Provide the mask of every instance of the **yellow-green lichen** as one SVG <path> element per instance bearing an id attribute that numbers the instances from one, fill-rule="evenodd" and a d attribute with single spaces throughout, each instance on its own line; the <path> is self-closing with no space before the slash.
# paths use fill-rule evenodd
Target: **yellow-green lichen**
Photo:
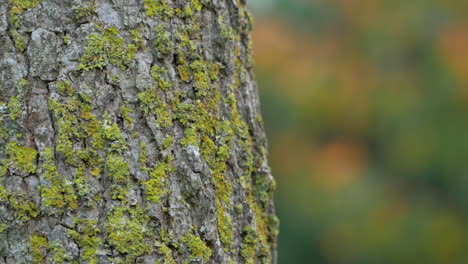
<path id="1" fill-rule="evenodd" d="M 106 167 L 110 178 L 117 183 L 126 183 L 129 179 L 130 174 L 129 169 L 129 164 L 122 159 L 122 157 L 116 154 L 113 153 L 108 156 L 106 163 Z"/>
<path id="2" fill-rule="evenodd" d="M 18 30 L 11 30 L 11 34 L 14 42 L 15 47 L 17 50 L 17 51 L 21 53 L 24 52 L 24 51 L 26 47 L 25 38 L 21 34 L 16 31 Z"/>
<path id="3" fill-rule="evenodd" d="M 182 237 L 181 242 L 185 244 L 187 246 L 191 253 L 190 258 L 186 263 L 191 263 L 191 261 L 202 262 L 207 262 L 209 259 L 212 253 L 212 251 L 200 237 L 190 233 L 189 233 Z"/>
<path id="4" fill-rule="evenodd" d="M 190 6 L 196 10 L 196 11 L 200 12 L 203 6 L 202 5 L 200 2 L 200 0 L 190 0 Z"/>
<path id="5" fill-rule="evenodd" d="M 78 20 L 82 18 L 88 17 L 94 14 L 95 12 L 95 8 L 93 2 L 88 2 L 80 6 L 73 8 L 73 11 L 76 19 Z"/>
<path id="6" fill-rule="evenodd" d="M 132 38 L 133 43 L 135 44 L 138 49 L 143 48 L 144 46 L 143 38 L 142 37 L 140 33 L 139 29 L 135 29 L 130 31 Z"/>
<path id="7" fill-rule="evenodd" d="M 216 200 L 218 229 L 219 237 L 227 251 L 232 244 L 233 232 L 232 221 L 228 212 L 230 209 L 230 201 L 232 193 L 232 183 L 224 177 L 227 168 L 226 163 L 230 156 L 230 151 L 233 147 L 234 139 L 234 131 L 229 120 L 223 120 L 220 110 L 220 103 L 222 103 L 221 94 L 218 87 L 215 85 L 219 72 L 222 67 L 219 63 L 212 63 L 199 59 L 192 62 L 188 73 L 193 81 L 192 84 L 195 89 L 195 102 L 189 103 L 179 103 L 175 108 L 175 117 L 186 127 L 184 132 L 185 136 L 181 141 L 181 145 L 185 147 L 192 145 L 199 148 L 203 158 L 207 163 L 212 173 L 216 192 Z"/>
<path id="8" fill-rule="evenodd" d="M 62 263 L 67 262 L 73 260 L 73 258 L 69 255 L 68 255 L 66 250 L 63 246 L 62 242 L 54 240 L 54 241 L 48 243 L 47 248 L 49 252 L 52 256 L 54 261 L 54 263 Z"/>
<path id="9" fill-rule="evenodd" d="M 30 248 L 32 256 L 32 263 L 35 264 L 41 264 L 45 263 L 45 259 L 47 252 L 47 242 L 48 242 L 46 237 L 39 235 L 35 233 L 34 235 L 33 233 L 30 239 Z"/>
<path id="10" fill-rule="evenodd" d="M 4 139 L 5 140 L 9 138 L 10 134 L 10 129 L 6 126 L 4 122 L 5 118 L 6 115 L 2 113 L 1 115 L 0 113 L 0 139 Z M 7 104 L 4 102 L 0 101 L 0 109 L 7 109 Z"/>
<path id="11" fill-rule="evenodd" d="M 21 117 L 22 116 L 22 112 L 21 105 L 19 101 L 20 100 L 20 96 L 16 96 L 18 97 L 11 97 L 7 106 L 9 111 L 10 117 L 11 120 L 15 120 Z"/>
<path id="12" fill-rule="evenodd" d="M 70 164 L 76 167 L 81 167 L 86 161 L 87 166 L 94 167 L 100 161 L 96 151 L 104 148 L 104 130 L 103 125 L 92 112 L 92 108 L 88 100 L 82 93 L 78 94 L 76 90 L 72 88 L 69 82 L 65 81 L 60 81 L 55 84 L 60 93 L 63 97 L 60 101 L 55 99 L 49 99 L 49 109 L 52 110 L 57 121 L 57 132 L 56 149 L 58 153 L 65 156 L 65 161 Z M 87 140 L 88 145 L 93 148 L 78 150 L 74 148 L 75 142 Z"/>
<path id="13" fill-rule="evenodd" d="M 20 146 L 15 142 L 9 142 L 6 147 L 6 152 L 10 159 L 10 165 L 15 168 L 24 173 L 36 173 L 36 163 L 37 151 L 31 148 L 27 147 Z"/>
<path id="14" fill-rule="evenodd" d="M 169 109 L 169 105 L 164 101 L 158 97 L 157 91 L 152 89 L 147 91 L 139 93 L 137 96 L 141 103 L 140 107 L 142 111 L 146 114 L 151 114 L 156 116 L 156 121 L 158 126 L 162 128 L 167 128 L 172 126 L 172 120 L 171 113 Z"/>
<path id="15" fill-rule="evenodd" d="M 144 5 L 146 9 L 146 14 L 150 17 L 157 17 L 166 20 L 173 17 L 174 13 L 173 8 L 164 0 L 143 0 Z"/>
<path id="16" fill-rule="evenodd" d="M 157 80 L 158 87 L 159 89 L 166 90 L 172 86 L 173 86 L 173 83 L 172 83 L 165 78 L 164 77 L 167 71 L 166 69 L 156 65 L 151 68 L 150 73 L 152 77 L 156 82 Z"/>
<path id="17" fill-rule="evenodd" d="M 242 242 L 241 256 L 243 257 L 246 264 L 254 264 L 256 263 L 258 247 L 259 237 L 257 232 L 253 227 L 249 226 L 245 226 L 243 232 L 244 230 L 243 244 Z"/>
<path id="18" fill-rule="evenodd" d="M 43 1 L 44 0 L 9 0 L 10 4 L 11 4 L 10 19 L 10 23 L 14 29 L 19 27 L 19 15 L 20 15 L 25 11 L 32 8 L 36 7 L 39 3 Z"/>
<path id="19" fill-rule="evenodd" d="M 80 63 L 77 68 L 79 70 L 83 70 L 102 69 L 109 64 L 113 64 L 125 70 L 134 58 L 137 47 L 133 44 L 125 44 L 125 42 L 119 35 L 119 31 L 115 28 L 108 28 L 101 34 L 93 34 L 88 37 L 85 53 L 79 59 Z"/>
<path id="20" fill-rule="evenodd" d="M 126 106 L 122 106 L 121 109 L 121 115 L 123 118 L 126 126 L 131 126 L 133 124 L 134 120 L 134 119 L 130 117 L 130 113 L 134 112 L 132 110 L 132 109 Z"/>
<path id="21" fill-rule="evenodd" d="M 91 188 L 88 181 L 88 177 L 85 173 L 87 167 L 83 165 L 83 166 L 77 169 L 73 178 L 73 182 L 78 196 L 83 197 L 89 196 L 91 193 Z"/>
<path id="22" fill-rule="evenodd" d="M 165 55 L 167 55 L 171 53 L 173 49 L 173 44 L 170 38 L 170 36 L 166 29 L 165 25 L 160 25 L 155 28 L 155 46 L 158 51 Z"/>
<path id="23" fill-rule="evenodd" d="M 226 40 L 230 41 L 234 41 L 239 42 L 240 40 L 240 36 L 235 31 L 232 27 L 226 25 L 224 16 L 220 15 L 222 16 L 218 16 L 217 22 L 219 27 L 220 27 L 220 32 L 221 34 Z"/>
<path id="24" fill-rule="evenodd" d="M 92 264 L 97 263 L 97 250 L 102 242 L 98 236 L 101 230 L 97 226 L 97 220 L 81 219 L 74 218 L 74 222 L 75 224 L 74 229 L 69 229 L 69 233 L 72 238 L 77 242 L 81 249 L 80 259 L 83 261 L 89 261 L 86 263 Z"/>
<path id="25" fill-rule="evenodd" d="M 0 184 L 0 203 L 3 202 L 4 202 L 8 201 L 9 193 L 7 190 L 4 186 Z"/>
<path id="26" fill-rule="evenodd" d="M 66 178 L 59 174 L 58 173 L 55 165 L 54 158 L 54 154 L 53 149 L 47 148 L 41 155 L 43 161 L 41 168 L 44 174 L 43 179 L 45 180 L 46 184 L 40 187 L 40 193 L 43 200 L 43 206 L 48 209 L 51 214 L 55 214 L 62 213 L 66 208 L 73 209 L 77 209 L 77 197 L 75 194 L 73 186 L 71 183 L 67 182 Z"/>
<path id="27" fill-rule="evenodd" d="M 162 161 L 157 164 L 153 170 L 150 175 L 150 180 L 143 182 L 145 188 L 146 200 L 156 203 L 160 202 L 162 196 L 163 196 L 167 193 L 166 186 L 166 182 L 167 174 L 174 170 L 170 164 L 170 160 L 166 161 Z"/>
<path id="28" fill-rule="evenodd" d="M 62 37 L 64 44 L 68 45 L 69 43 L 70 45 L 70 41 L 71 41 L 69 36 L 64 36 Z"/>
<path id="29" fill-rule="evenodd" d="M 116 207 L 107 215 L 107 219 L 105 224 L 105 228 L 108 233 L 108 243 L 116 249 L 119 253 L 127 255 L 129 261 L 134 259 L 151 251 L 151 247 L 146 243 L 145 238 L 147 231 L 146 225 L 149 220 L 148 217 L 142 209 L 138 207 L 134 208 L 126 207 Z"/>
<path id="30" fill-rule="evenodd" d="M 2 223 L 0 223 L 0 234 L 4 232 L 6 229 L 7 231 L 8 226 L 6 224 Z"/>
<path id="31" fill-rule="evenodd" d="M 27 221 L 33 218 L 35 218 L 39 215 L 40 211 L 33 202 L 27 199 L 24 195 L 25 194 L 17 193 L 12 193 L 10 194 L 9 195 L 9 205 L 14 209 L 15 213 L 15 218 L 21 221 Z"/>
<path id="32" fill-rule="evenodd" d="M 174 264 L 176 263 L 172 255 L 172 251 L 166 244 L 162 243 L 157 243 L 156 245 L 158 248 L 157 253 L 163 255 L 164 262 L 162 263 L 167 264 Z"/>
<path id="33" fill-rule="evenodd" d="M 29 9 L 33 8 L 43 1 L 44 0 L 11 0 L 9 1 L 12 6 L 12 8 L 11 12 L 15 14 L 20 14 L 25 11 Z"/>

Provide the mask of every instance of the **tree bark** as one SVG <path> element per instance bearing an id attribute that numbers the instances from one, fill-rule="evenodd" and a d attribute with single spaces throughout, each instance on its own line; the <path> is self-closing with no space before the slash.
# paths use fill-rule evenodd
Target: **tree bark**
<path id="1" fill-rule="evenodd" d="M 0 263 L 275 263 L 278 226 L 272 199 L 275 183 L 267 163 L 266 141 L 259 109 L 257 89 L 252 71 L 251 39 L 252 19 L 240 0 L 0 0 Z"/>

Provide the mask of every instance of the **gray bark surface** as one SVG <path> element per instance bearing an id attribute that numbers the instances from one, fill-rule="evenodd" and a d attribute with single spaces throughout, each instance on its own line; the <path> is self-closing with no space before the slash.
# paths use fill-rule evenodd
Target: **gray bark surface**
<path id="1" fill-rule="evenodd" d="M 266 158 L 266 141 L 261 118 L 256 84 L 252 73 L 251 40 L 252 19 L 240 0 L 0 0 L 0 263 L 276 263 L 276 240 L 278 228 L 272 197 L 275 186 Z"/>

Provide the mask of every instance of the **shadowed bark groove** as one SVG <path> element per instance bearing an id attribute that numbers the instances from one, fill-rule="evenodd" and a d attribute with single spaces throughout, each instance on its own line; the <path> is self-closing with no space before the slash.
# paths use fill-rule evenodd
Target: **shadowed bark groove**
<path id="1" fill-rule="evenodd" d="M 240 0 L 5 0 L 0 2 L 0 263 L 276 263 L 276 240 L 278 228 L 272 197 L 275 184 L 266 160 L 266 141 L 260 114 L 256 84 L 252 74 L 251 41 L 252 19 Z"/>

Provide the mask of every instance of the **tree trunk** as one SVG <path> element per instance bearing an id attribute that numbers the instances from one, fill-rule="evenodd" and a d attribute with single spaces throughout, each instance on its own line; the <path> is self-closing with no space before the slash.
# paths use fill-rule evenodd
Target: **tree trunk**
<path id="1" fill-rule="evenodd" d="M 275 263 L 278 222 L 274 212 L 272 192 L 275 187 L 266 159 L 266 142 L 259 110 L 257 90 L 252 71 L 250 32 L 253 21 L 240 0 L 0 0 L 0 263 Z"/>

